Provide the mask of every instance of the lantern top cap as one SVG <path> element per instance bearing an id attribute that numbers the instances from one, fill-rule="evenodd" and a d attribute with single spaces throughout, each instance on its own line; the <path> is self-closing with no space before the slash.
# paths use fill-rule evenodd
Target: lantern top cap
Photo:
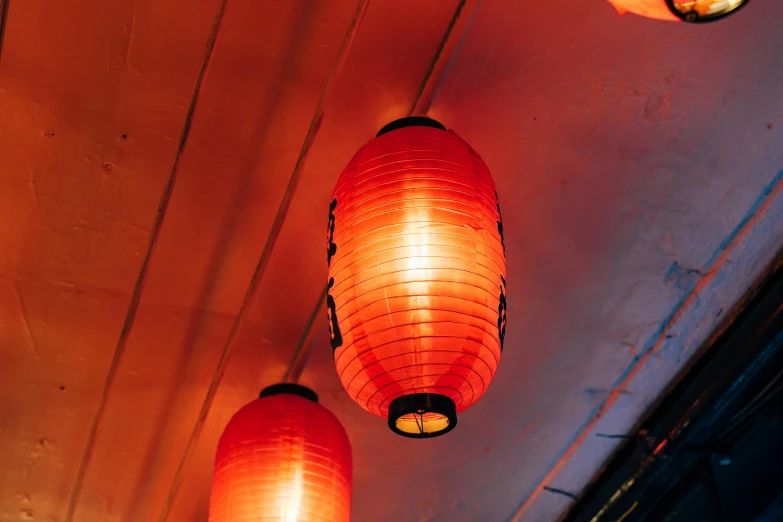
<path id="1" fill-rule="evenodd" d="M 287 394 L 297 395 L 313 402 L 318 403 L 318 395 L 313 390 L 301 385 L 293 383 L 278 383 L 264 388 L 261 392 L 259 398 L 263 398 L 276 395 Z"/>
<path id="2" fill-rule="evenodd" d="M 386 125 L 377 133 L 376 137 L 378 137 L 392 131 L 407 127 L 429 127 L 441 130 L 446 131 L 446 127 L 436 120 L 428 117 L 418 116 L 411 116 L 399 119 L 398 119 L 391 122 Z"/>

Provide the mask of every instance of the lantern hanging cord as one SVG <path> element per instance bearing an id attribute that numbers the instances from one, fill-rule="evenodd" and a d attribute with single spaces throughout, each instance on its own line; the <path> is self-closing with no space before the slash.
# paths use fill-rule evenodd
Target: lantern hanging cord
<path id="1" fill-rule="evenodd" d="M 442 79 L 442 74 L 447 66 L 441 61 L 448 43 L 453 42 L 452 37 L 459 21 L 465 21 L 465 14 L 471 12 L 478 0 L 471 0 L 470 9 L 464 10 L 468 0 L 459 0 L 453 16 L 440 43 L 418 90 L 408 115 L 411 116 L 417 113 L 426 114 L 429 110 L 432 100 L 432 93 Z M 298 382 L 317 339 L 308 342 L 311 331 L 325 303 L 326 296 L 328 292 L 328 285 L 325 285 L 311 313 L 310 318 L 304 329 L 291 361 L 284 376 L 284 382 Z M 433 84 L 434 73 L 440 64 L 441 76 L 437 79 L 437 83 Z M 428 89 L 428 86 L 432 86 L 432 90 L 425 101 L 425 93 Z M 452 49 L 448 60 L 454 55 L 456 49 Z M 417 108 L 424 103 L 423 108 Z M 460 28 L 464 31 L 465 25 Z"/>
<path id="2" fill-rule="evenodd" d="M 226 364 L 233 350 L 238 333 L 249 305 L 252 301 L 278 238 L 298 184 L 305 161 L 319 130 L 324 117 L 325 106 L 333 91 L 335 83 L 341 72 L 369 4 L 369 0 L 360 0 L 358 4 L 318 103 L 287 186 L 263 249 L 219 359 L 198 416 L 175 474 L 158 522 L 166 521 L 181 481 L 185 466 L 195 448 L 225 370 Z"/>
<path id="3" fill-rule="evenodd" d="M 159 237 L 174 188 L 182 157 L 187 144 L 194 114 L 204 82 L 212 60 L 214 48 L 223 21 L 227 0 L 220 0 L 207 41 L 203 57 L 168 178 L 159 202 L 157 211 L 150 234 L 145 255 L 133 290 L 123 326 L 116 346 L 92 425 L 88 437 L 87 443 L 67 506 L 64 522 L 71 522 L 73 518 L 86 474 L 91 462 L 97 439 L 118 369 L 123 358 L 127 342 L 135 320 L 151 260 Z M 2 21 L 4 26 L 8 0 L 3 3 Z"/>

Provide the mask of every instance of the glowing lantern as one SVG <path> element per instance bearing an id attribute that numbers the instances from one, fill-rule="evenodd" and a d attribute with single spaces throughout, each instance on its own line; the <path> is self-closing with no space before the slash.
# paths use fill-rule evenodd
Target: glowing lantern
<path id="1" fill-rule="evenodd" d="M 483 395 L 494 376 L 502 350 L 506 320 L 505 246 L 497 195 L 489 170 L 477 153 L 463 140 L 430 118 L 412 117 L 390 123 L 356 154 L 337 181 L 330 205 L 327 248 L 329 268 L 328 317 L 334 358 L 339 377 L 351 397 L 367 411 L 388 418 L 389 427 L 398 434 L 418 438 L 432 437 L 448 432 L 457 424 L 457 413 L 469 407 Z"/>
<path id="2" fill-rule="evenodd" d="M 265 389 L 259 398 L 242 408 L 229 422 L 218 444 L 209 510 L 209 522 L 349 522 L 350 516 L 352 459 L 349 441 L 343 428 L 335 416 L 318 403 L 317 395 L 307 388 L 294 384 L 279 384 Z"/>
<path id="3" fill-rule="evenodd" d="M 621 14 L 628 12 L 655 19 L 677 21 L 682 20 L 693 23 L 711 21 L 727 16 L 746 4 L 748 0 L 608 0 Z"/>

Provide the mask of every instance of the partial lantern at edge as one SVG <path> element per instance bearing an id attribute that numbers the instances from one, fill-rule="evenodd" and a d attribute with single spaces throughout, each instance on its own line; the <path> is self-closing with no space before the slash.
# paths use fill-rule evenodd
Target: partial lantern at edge
<path id="1" fill-rule="evenodd" d="M 692 0 L 688 1 L 672 0 L 608 0 L 621 14 L 628 12 L 649 18 L 672 21 L 683 21 L 695 23 L 714 21 L 734 13 L 741 7 L 747 4 L 748 0 Z"/>
<path id="2" fill-rule="evenodd" d="M 209 522 L 350 522 L 352 474 L 352 461 L 350 444 L 345 430 L 334 415 L 318 403 L 318 397 L 311 389 L 295 384 L 278 384 L 266 388 L 258 399 L 246 405 L 232 417 L 220 439 L 217 451 L 209 508 Z"/>
<path id="3" fill-rule="evenodd" d="M 502 353 L 506 323 L 506 265 L 502 223 L 496 188 L 485 162 L 465 141 L 433 119 L 414 116 L 391 122 L 356 154 L 339 177 L 331 199 L 327 235 L 328 282 L 327 311 L 334 359 L 341 382 L 351 397 L 368 412 L 387 418 L 390 429 L 398 434 L 416 439 L 442 435 L 455 427 L 458 414 L 482 397 L 494 376 Z"/>

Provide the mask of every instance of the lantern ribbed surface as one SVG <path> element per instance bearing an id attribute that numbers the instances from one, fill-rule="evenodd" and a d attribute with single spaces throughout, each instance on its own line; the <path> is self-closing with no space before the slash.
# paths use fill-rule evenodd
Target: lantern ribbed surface
<path id="1" fill-rule="evenodd" d="M 254 400 L 233 416 L 220 439 L 216 457 L 209 512 L 209 522 L 348 522 L 350 518 L 352 460 L 350 444 L 344 429 L 333 414 L 313 400 L 290 393 L 281 393 Z"/>
<path id="2" fill-rule="evenodd" d="M 407 436 L 429 436 L 450 430 L 456 422 L 456 413 L 466 409 L 484 394 L 498 367 L 505 331 L 505 258 L 500 211 L 494 183 L 486 164 L 467 143 L 432 120 L 413 118 L 392 123 L 357 153 L 340 176 L 332 195 L 327 233 L 329 280 L 327 311 L 334 359 L 341 382 L 352 398 L 367 411 L 383 417 L 389 416 L 390 405 L 398 420 L 390 419 L 390 428 Z"/>

